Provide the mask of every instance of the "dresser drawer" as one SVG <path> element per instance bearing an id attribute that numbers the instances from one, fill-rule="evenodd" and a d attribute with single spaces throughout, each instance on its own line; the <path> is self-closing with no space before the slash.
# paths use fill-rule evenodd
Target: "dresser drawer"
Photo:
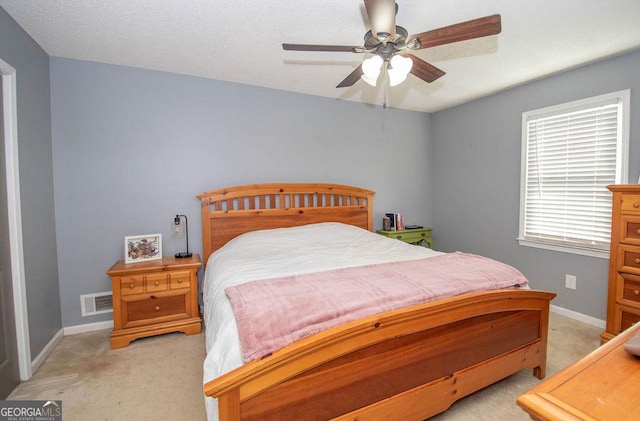
<path id="1" fill-rule="evenodd" d="M 629 273 L 637 275 L 640 275 L 640 246 L 635 246 L 619 245 L 617 250 L 618 258 L 618 272 L 623 273 Z"/>
<path id="2" fill-rule="evenodd" d="M 621 213 L 628 214 L 632 214 L 634 213 L 640 215 L 640 195 L 634 194 L 623 194 L 621 200 Z"/>
<path id="3" fill-rule="evenodd" d="M 170 283 L 170 289 L 174 290 L 175 289 L 190 288 L 191 285 L 190 280 L 191 279 L 189 271 L 175 271 L 169 273 Z"/>
<path id="4" fill-rule="evenodd" d="M 123 276 L 120 280 L 120 287 L 121 295 L 131 295 L 144 293 L 145 290 L 144 285 L 144 275 L 139 275 L 137 276 Z"/>
<path id="5" fill-rule="evenodd" d="M 640 306 L 640 277 L 626 274 L 622 274 L 622 280 L 623 284 L 621 289 L 622 291 L 622 300 L 628 302 L 628 304 L 636 304 Z"/>
<path id="6" fill-rule="evenodd" d="M 640 321 L 640 315 L 626 311 L 623 308 L 621 316 L 621 327 L 620 332 L 624 331 L 625 330 L 633 325 L 639 321 Z"/>
<path id="7" fill-rule="evenodd" d="M 162 297 L 126 302 L 126 311 L 127 322 L 133 322 L 145 320 L 150 320 L 161 317 L 180 315 L 187 315 L 187 304 L 185 295 L 178 295 L 176 296 Z"/>
<path id="8" fill-rule="evenodd" d="M 620 235 L 619 242 L 627 244 L 640 245 L 640 217 L 628 216 L 621 217 L 620 231 Z"/>

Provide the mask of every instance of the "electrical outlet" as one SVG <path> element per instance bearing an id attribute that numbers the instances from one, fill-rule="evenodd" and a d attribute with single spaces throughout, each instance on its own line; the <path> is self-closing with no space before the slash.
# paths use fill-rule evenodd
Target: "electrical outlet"
<path id="1" fill-rule="evenodd" d="M 565 285 L 566 288 L 576 290 L 577 285 L 577 281 L 576 276 L 567 274 L 566 276 Z"/>

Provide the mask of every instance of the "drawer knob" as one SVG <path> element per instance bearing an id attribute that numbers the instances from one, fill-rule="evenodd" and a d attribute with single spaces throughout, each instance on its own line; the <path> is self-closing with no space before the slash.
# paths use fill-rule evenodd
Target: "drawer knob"
<path id="1" fill-rule="evenodd" d="M 403 236 L 399 235 L 395 237 L 398 239 L 401 239 L 402 237 Z"/>
<path id="2" fill-rule="evenodd" d="M 636 208 L 640 207 L 640 203 L 636 202 L 634 202 L 633 205 L 634 208 Z"/>
<path id="3" fill-rule="evenodd" d="M 177 282 L 179 283 L 179 284 L 183 282 L 182 278 L 178 278 Z"/>
<path id="4" fill-rule="evenodd" d="M 157 311 L 161 310 L 160 309 L 160 306 L 156 306 L 155 309 Z"/>
<path id="5" fill-rule="evenodd" d="M 640 263 L 640 258 L 635 258 L 634 261 L 637 265 L 638 264 Z"/>
<path id="6" fill-rule="evenodd" d="M 421 233 L 421 236 L 424 237 L 426 236 L 426 233 Z"/>
<path id="7" fill-rule="evenodd" d="M 637 296 L 640 295 L 640 290 L 636 289 L 633 291 L 633 294 Z"/>
<path id="8" fill-rule="evenodd" d="M 159 284 L 159 281 L 155 281 L 154 284 L 155 286 L 159 286 L 160 282 Z"/>
<path id="9" fill-rule="evenodd" d="M 130 283 L 130 286 L 129 284 L 130 289 L 134 289 L 135 288 L 135 284 L 134 283 Z"/>

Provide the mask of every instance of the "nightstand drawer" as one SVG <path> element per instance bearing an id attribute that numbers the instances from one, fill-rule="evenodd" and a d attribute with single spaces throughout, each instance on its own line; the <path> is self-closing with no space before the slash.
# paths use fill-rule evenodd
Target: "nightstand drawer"
<path id="1" fill-rule="evenodd" d="M 158 273 L 156 274 L 149 274 L 145 276 L 146 283 L 146 292 L 154 292 L 163 291 L 167 290 L 168 286 L 168 277 L 166 273 Z"/>
<path id="2" fill-rule="evenodd" d="M 140 275 L 141 276 L 125 276 L 121 278 L 120 282 L 120 286 L 121 296 L 129 295 L 140 294 L 145 292 L 144 283 L 144 276 Z"/>
<path id="3" fill-rule="evenodd" d="M 190 286 L 190 271 L 175 271 L 169 273 L 170 283 L 170 289 L 172 290 L 176 289 L 189 288 Z"/>
<path id="4" fill-rule="evenodd" d="M 157 298 L 150 298 L 145 300 L 133 301 L 125 303 L 128 322 L 132 322 L 151 319 L 168 316 L 179 315 L 184 314 L 186 318 L 187 312 L 186 295 L 173 296 Z"/>
<path id="5" fill-rule="evenodd" d="M 429 247 L 433 249 L 432 228 L 420 228 L 416 229 L 412 229 L 393 231 L 382 230 L 378 230 L 377 233 L 386 237 L 399 240 L 407 243 L 414 244 L 422 244 L 422 242 L 426 242 Z"/>

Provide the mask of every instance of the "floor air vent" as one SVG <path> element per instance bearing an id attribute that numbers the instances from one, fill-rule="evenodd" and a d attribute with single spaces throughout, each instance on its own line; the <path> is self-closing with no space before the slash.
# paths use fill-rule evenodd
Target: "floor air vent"
<path id="1" fill-rule="evenodd" d="M 104 292 L 102 293 L 97 293 L 93 294 L 81 295 L 82 316 L 87 316 L 111 312 L 113 311 L 112 292 Z"/>

